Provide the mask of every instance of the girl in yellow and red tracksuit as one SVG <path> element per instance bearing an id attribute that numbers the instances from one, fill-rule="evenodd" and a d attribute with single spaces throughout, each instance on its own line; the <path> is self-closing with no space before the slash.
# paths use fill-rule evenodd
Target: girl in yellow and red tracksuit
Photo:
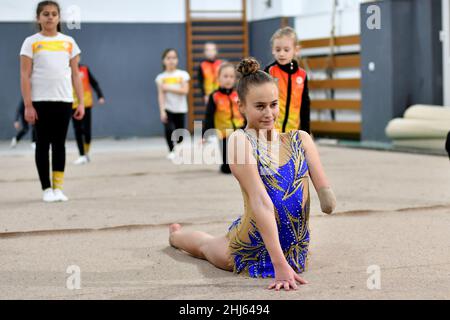
<path id="1" fill-rule="evenodd" d="M 279 116 L 275 127 L 282 132 L 288 132 L 294 130 L 302 130 L 310 133 L 310 102 L 307 76 L 306 71 L 299 67 L 295 57 L 299 53 L 298 40 L 297 35 L 294 29 L 290 27 L 278 29 L 271 38 L 272 51 L 275 61 L 264 70 L 277 80 L 279 91 Z"/>
<path id="2" fill-rule="evenodd" d="M 92 119 L 91 110 L 94 103 L 92 90 L 91 87 L 94 89 L 100 104 L 104 104 L 104 96 L 97 81 L 86 65 L 79 64 L 79 69 L 80 75 L 82 82 L 84 95 L 85 115 L 82 120 L 73 119 L 73 126 L 80 157 L 73 163 L 78 164 L 83 164 L 89 161 L 88 153 L 89 155 L 91 140 L 91 133 Z M 74 96 L 73 109 L 76 109 L 78 105 L 78 99 Z"/>
<path id="3" fill-rule="evenodd" d="M 205 59 L 200 62 L 198 73 L 198 80 L 200 89 L 203 97 L 206 104 L 211 93 L 219 88 L 219 81 L 218 79 L 219 69 L 223 61 L 217 58 L 217 45 L 211 42 L 207 42 L 204 47 L 204 51 Z"/>
<path id="4" fill-rule="evenodd" d="M 231 172 L 227 159 L 227 139 L 230 134 L 237 129 L 243 128 L 245 124 L 245 120 L 239 110 L 238 103 L 238 97 L 237 92 L 234 88 L 236 78 L 234 66 L 228 63 L 222 65 L 220 69 L 219 76 L 220 87 L 210 95 L 206 111 L 204 131 L 215 128 L 221 142 L 223 163 L 220 168 L 221 172 L 227 174 Z"/>
<path id="5" fill-rule="evenodd" d="M 292 130 L 302 130 L 310 133 L 310 102 L 307 76 L 306 71 L 299 67 L 296 60 L 293 60 L 286 65 L 280 65 L 277 61 L 268 66 L 265 71 L 278 80 L 279 96 L 279 107 L 280 111 L 276 127 L 281 132 L 288 132 Z"/>

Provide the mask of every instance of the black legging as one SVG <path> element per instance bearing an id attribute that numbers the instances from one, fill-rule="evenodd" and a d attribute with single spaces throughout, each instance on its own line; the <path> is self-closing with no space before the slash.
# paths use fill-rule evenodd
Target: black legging
<path id="1" fill-rule="evenodd" d="M 63 172 L 65 167 L 65 142 L 69 123 L 72 113 L 72 103 L 62 102 L 46 102 L 33 102 L 33 105 L 37 112 L 38 118 L 35 125 L 36 131 L 36 143 L 35 160 L 42 188 L 44 190 L 51 187 L 49 172 L 49 149 L 51 144 L 52 150 L 52 170 Z"/>
<path id="2" fill-rule="evenodd" d="M 174 147 L 174 144 L 172 140 L 172 133 L 177 129 L 185 129 L 185 118 L 186 114 L 184 113 L 174 113 L 166 110 L 167 116 L 167 123 L 164 124 L 165 130 L 165 135 L 168 146 L 170 151 L 173 151 Z M 180 137 L 177 142 L 177 144 L 181 142 L 183 137 L 181 135 Z"/>
<path id="3" fill-rule="evenodd" d="M 80 156 L 85 155 L 84 144 L 91 144 L 91 124 L 92 120 L 91 115 L 91 108 L 85 108 L 85 114 L 82 120 L 77 120 L 73 117 L 73 126 L 75 134 L 76 141 Z"/>

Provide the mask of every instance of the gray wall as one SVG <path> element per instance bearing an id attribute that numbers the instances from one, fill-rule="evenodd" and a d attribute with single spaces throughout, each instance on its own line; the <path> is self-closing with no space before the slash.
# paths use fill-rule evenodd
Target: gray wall
<path id="1" fill-rule="evenodd" d="M 439 31 L 441 27 L 441 0 L 385 0 L 374 3 L 381 8 L 381 29 L 369 30 L 366 25 L 367 13 L 367 8 L 371 3 L 361 5 L 361 47 L 362 69 L 362 140 L 387 141 L 384 131 L 388 122 L 395 117 L 401 117 L 406 109 L 411 105 L 420 103 L 441 105 L 443 101 L 442 80 L 442 46 L 439 40 Z M 369 71 L 368 66 L 369 62 L 374 62 L 376 67 L 374 72 Z"/>
<path id="2" fill-rule="evenodd" d="M 106 105 L 95 107 L 93 113 L 93 133 L 95 137 L 116 136 L 114 137 L 163 135 L 163 128 L 159 118 L 156 89 L 154 79 L 161 70 L 161 54 L 164 49 L 170 47 L 176 48 L 179 53 L 181 68 L 186 68 L 186 59 L 185 24 L 104 24 L 87 23 L 82 25 L 81 30 L 63 30 L 63 32 L 74 37 L 82 51 L 82 62 L 88 65 L 101 86 L 107 101 Z M 17 105 L 20 97 L 19 54 L 21 44 L 26 37 L 36 32 L 32 23 L 0 23 L 0 37 L 2 44 L 0 48 L 0 68 L 2 75 L 0 86 L 0 139 L 10 138 L 14 135 L 15 131 L 12 125 Z M 71 127 L 69 137 L 73 136 Z"/>
<path id="3" fill-rule="evenodd" d="M 283 18 L 273 18 L 264 20 L 249 22 L 249 42 L 250 54 L 259 60 L 263 68 L 274 61 L 271 48 L 270 41 L 271 37 L 275 31 L 283 26 Z M 294 19 L 292 18 L 288 18 L 288 25 L 293 27 Z"/>

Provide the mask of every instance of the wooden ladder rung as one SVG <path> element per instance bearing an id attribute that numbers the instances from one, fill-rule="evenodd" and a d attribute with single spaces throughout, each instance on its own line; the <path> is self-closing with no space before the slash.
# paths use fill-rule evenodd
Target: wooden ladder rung
<path id="1" fill-rule="evenodd" d="M 360 110 L 361 108 L 361 101 L 359 100 L 343 100 L 345 99 L 329 100 L 325 99 L 323 100 L 311 100 L 311 109 L 316 110 Z"/>
<path id="2" fill-rule="evenodd" d="M 353 54 L 349 55 L 335 56 L 331 59 L 328 57 L 305 57 L 301 59 L 301 65 L 303 68 L 307 68 L 312 70 L 317 69 L 325 69 L 330 66 L 333 68 L 360 68 L 361 64 L 361 59 L 359 54 Z"/>
<path id="3" fill-rule="evenodd" d="M 193 23 L 233 23 L 231 22 L 237 23 L 241 23 L 242 25 L 242 21 L 241 19 L 233 18 L 192 18 L 189 20 Z"/>
<path id="4" fill-rule="evenodd" d="M 226 44 L 216 43 L 216 45 L 220 53 L 221 48 L 222 49 L 243 49 L 244 47 L 245 46 L 241 43 Z M 195 44 L 191 47 L 195 50 L 202 50 L 204 49 L 204 45 L 202 44 Z"/>
<path id="5" fill-rule="evenodd" d="M 190 10 L 191 13 L 241 13 L 244 11 L 240 10 L 229 10 L 223 9 L 225 10 Z"/>
<path id="6" fill-rule="evenodd" d="M 193 35 L 192 38 L 193 41 L 233 41 L 231 40 L 238 41 L 238 40 L 242 41 L 244 40 L 244 36 L 242 35 Z"/>
<path id="7" fill-rule="evenodd" d="M 315 90 L 330 89 L 359 89 L 361 86 L 361 79 L 357 78 L 349 78 L 345 79 L 341 79 L 319 80 L 310 80 L 308 83 L 309 89 Z"/>
<path id="8" fill-rule="evenodd" d="M 194 26 L 191 28 L 192 32 L 243 32 L 243 26 Z"/>
<path id="9" fill-rule="evenodd" d="M 349 122 L 327 121 L 311 121 L 311 131 L 314 133 L 321 133 L 344 134 L 352 134 L 356 135 L 361 133 L 361 122 Z"/>
<path id="10" fill-rule="evenodd" d="M 241 51 L 239 52 L 235 52 L 219 53 L 218 56 L 219 59 L 226 58 L 236 58 L 241 59 L 243 56 L 243 52 Z M 194 59 L 202 59 L 204 58 L 204 54 L 200 53 L 194 53 L 193 56 Z"/>
<path id="11" fill-rule="evenodd" d="M 321 38 L 317 39 L 306 40 L 298 41 L 302 49 L 311 48 L 329 47 L 330 45 L 330 38 Z M 358 35 L 353 35 L 349 36 L 344 36 L 336 37 L 335 40 L 335 46 L 339 46 L 356 45 L 360 44 L 360 36 Z"/>

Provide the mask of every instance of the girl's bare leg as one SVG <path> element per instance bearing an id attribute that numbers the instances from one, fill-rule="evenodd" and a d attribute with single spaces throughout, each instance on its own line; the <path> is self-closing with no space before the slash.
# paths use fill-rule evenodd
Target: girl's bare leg
<path id="1" fill-rule="evenodd" d="M 224 236 L 214 237 L 204 232 L 196 231 L 183 231 L 180 224 L 171 224 L 169 227 L 169 243 L 174 247 L 183 250 L 200 259 L 205 259 L 217 267 L 225 270 L 232 271 L 233 267 L 229 264 L 230 258 L 230 254 L 228 248 L 229 243 L 227 238 Z"/>

